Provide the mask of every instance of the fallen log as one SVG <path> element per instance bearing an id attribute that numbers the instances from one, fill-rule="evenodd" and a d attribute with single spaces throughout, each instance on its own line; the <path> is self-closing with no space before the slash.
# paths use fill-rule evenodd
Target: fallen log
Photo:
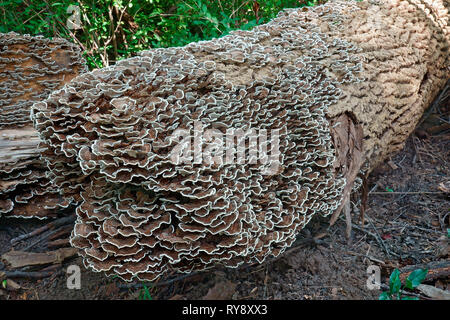
<path id="1" fill-rule="evenodd" d="M 185 47 L 149 50 L 119 62 L 114 66 L 83 74 L 33 107 L 32 118 L 46 149 L 42 153 L 52 175 L 52 181 L 66 196 L 80 202 L 71 244 L 79 249 L 87 266 L 129 280 L 152 281 L 170 270 L 185 272 L 204 269 L 220 263 L 233 268 L 247 262 L 261 262 L 271 256 L 276 257 L 292 244 L 297 234 L 315 214 L 337 214 L 346 203 L 352 190 L 360 186 L 364 177 L 391 153 L 400 150 L 424 111 L 449 79 L 449 45 L 448 2 L 427 0 L 353 1 L 335 1 L 314 8 L 285 10 L 275 19 L 250 31 L 236 31 L 222 38 L 190 44 Z"/>
<path id="2" fill-rule="evenodd" d="M 77 75 L 87 70 L 84 60 L 79 49 L 68 41 L 59 38 L 47 39 L 41 36 L 34 37 L 11 32 L 6 34 L 0 34 L 0 210 L 0 215 L 11 217 L 37 217 L 42 219 L 55 216 L 59 209 L 69 207 L 71 200 L 59 196 L 59 190 L 52 186 L 47 176 L 48 171 L 44 163 L 40 159 L 40 154 L 43 150 L 39 145 L 39 139 L 37 131 L 31 126 L 30 113 L 31 106 L 34 102 L 44 100 L 52 91 L 61 87 Z"/>

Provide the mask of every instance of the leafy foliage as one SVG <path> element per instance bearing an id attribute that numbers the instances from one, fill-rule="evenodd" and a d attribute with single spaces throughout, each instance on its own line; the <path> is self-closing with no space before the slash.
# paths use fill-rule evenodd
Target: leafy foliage
<path id="1" fill-rule="evenodd" d="M 7 0 L 0 3 L 0 32 L 4 33 L 13 31 L 24 34 L 36 35 L 40 34 L 46 37 L 64 37 L 80 45 L 91 68 L 108 66 L 118 60 L 131 56 L 141 50 L 158 47 L 182 46 L 194 41 L 206 40 L 225 35 L 236 29 L 250 29 L 259 24 L 266 23 L 284 8 L 311 6 L 327 1 L 325 0 L 152 0 Z M 69 29 L 67 21 L 75 16 L 69 6 L 76 6 L 79 13 L 81 29 Z"/>
<path id="2" fill-rule="evenodd" d="M 389 287 L 389 291 L 382 292 L 379 297 L 379 300 L 391 300 L 395 299 L 402 300 L 418 300 L 418 298 L 416 297 L 405 296 L 401 296 L 402 288 L 402 284 L 400 278 L 400 271 L 396 268 L 392 273 L 390 277 Z M 413 289 L 420 285 L 427 275 L 428 271 L 427 269 L 417 269 L 410 273 L 407 278 L 405 282 L 404 288 Z"/>

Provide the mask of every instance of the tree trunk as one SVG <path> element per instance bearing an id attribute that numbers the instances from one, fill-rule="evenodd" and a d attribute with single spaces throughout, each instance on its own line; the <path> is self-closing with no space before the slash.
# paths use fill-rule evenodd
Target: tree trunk
<path id="1" fill-rule="evenodd" d="M 169 270 L 189 271 L 206 268 L 219 262 L 232 267 L 278 255 L 291 245 L 299 231 L 316 214 L 331 214 L 341 210 L 358 178 L 365 175 L 388 155 L 400 149 L 424 111 L 449 78 L 448 51 L 449 47 L 448 2 L 425 0 L 371 1 L 366 2 L 332 1 L 315 8 L 285 10 L 274 20 L 251 31 L 236 31 L 222 38 L 190 44 L 185 47 L 144 51 L 137 57 L 120 61 L 115 66 L 78 76 L 62 91 L 53 93 L 47 100 L 34 105 L 32 117 L 47 149 L 43 153 L 56 184 L 67 196 L 81 200 L 77 210 L 78 218 L 71 243 L 80 249 L 87 265 L 95 270 L 115 274 L 124 279 L 153 280 Z M 235 136 L 228 140 L 228 133 L 246 132 L 237 138 L 250 153 L 243 162 L 233 160 L 239 148 L 233 149 Z M 266 129 L 273 136 L 270 141 L 262 139 Z M 258 154 L 251 159 L 250 152 L 256 143 Z"/>

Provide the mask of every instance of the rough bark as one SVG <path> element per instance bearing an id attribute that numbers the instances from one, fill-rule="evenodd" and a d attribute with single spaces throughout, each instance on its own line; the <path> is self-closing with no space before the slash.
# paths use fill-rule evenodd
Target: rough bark
<path id="1" fill-rule="evenodd" d="M 115 66 L 85 74 L 76 78 L 62 90 L 56 91 L 45 101 L 33 105 L 33 119 L 47 149 L 43 153 L 53 177 L 53 181 L 67 196 L 79 199 L 78 216 L 71 243 L 80 249 L 87 266 L 126 279 L 152 280 L 172 269 L 188 272 L 209 267 L 219 262 L 232 267 L 278 255 L 290 246 L 298 232 L 314 214 L 329 214 L 339 211 L 360 176 L 366 174 L 389 154 L 399 150 L 424 111 L 449 78 L 448 57 L 449 43 L 448 2 L 426 0 L 392 1 L 333 1 L 312 9 L 292 9 L 283 11 L 276 19 L 251 31 L 236 31 L 223 38 L 191 44 L 185 47 L 144 51 L 137 57 L 120 61 Z M 228 128 L 280 130 L 280 144 L 276 172 L 267 170 L 267 163 L 172 163 L 170 150 L 178 144 L 172 137 L 177 128 L 191 132 L 195 121 L 222 133 Z M 184 153 L 177 153 L 177 160 L 188 160 Z M 202 145 L 194 143 L 193 151 Z"/>
<path id="2" fill-rule="evenodd" d="M 64 39 L 57 38 L 50 40 L 41 36 L 35 37 L 14 33 L 0 34 L 0 215 L 12 217 L 32 217 L 47 218 L 55 215 L 59 209 L 67 207 L 70 202 L 59 195 L 59 190 L 53 187 L 47 177 L 48 170 L 45 165 L 40 159 L 40 153 L 44 150 L 38 146 L 39 142 L 38 132 L 31 126 L 30 111 L 32 103 L 46 99 L 53 90 L 57 89 L 80 73 L 88 70 L 78 48 Z"/>

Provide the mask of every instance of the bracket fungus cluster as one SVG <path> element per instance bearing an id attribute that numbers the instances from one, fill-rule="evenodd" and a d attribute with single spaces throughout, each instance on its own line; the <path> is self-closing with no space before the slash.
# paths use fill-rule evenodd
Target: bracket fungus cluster
<path id="1" fill-rule="evenodd" d="M 189 272 L 210 267 L 218 263 L 232 267 L 278 255 L 291 245 L 298 233 L 315 214 L 329 215 L 339 209 L 346 189 L 353 184 L 357 172 L 372 153 L 364 149 L 365 130 L 369 122 L 357 111 L 331 109 L 349 96 L 346 90 L 364 83 L 371 75 L 370 60 L 383 61 L 374 50 L 365 52 L 356 40 L 350 42 L 352 26 L 361 16 L 370 24 L 367 7 L 379 6 L 384 7 L 380 19 L 405 12 L 399 9 L 406 1 L 394 1 L 394 8 L 351 1 L 330 1 L 326 4 L 308 10 L 298 9 L 285 10 L 275 19 L 250 31 L 236 31 L 222 38 L 190 44 L 184 47 L 149 50 L 109 67 L 80 75 L 62 88 L 53 92 L 46 100 L 33 105 L 32 118 L 42 140 L 42 156 L 48 166 L 51 180 L 68 200 L 78 202 L 77 217 L 70 244 L 79 249 L 86 267 L 128 280 L 153 280 L 171 270 Z M 180 129 L 195 137 L 195 122 L 223 137 L 229 129 L 240 129 L 244 132 L 254 129 L 279 132 L 276 172 L 266 170 L 273 162 L 258 161 L 226 162 L 190 161 L 193 150 L 211 144 L 212 136 L 202 135 L 199 144 L 189 144 L 187 155 L 180 153 L 176 162 L 172 158 L 179 143 L 174 137 Z M 353 131 L 352 140 L 344 135 L 336 138 L 333 130 L 347 119 L 352 119 L 346 127 Z M 351 179 L 344 168 L 349 156 L 359 154 L 362 160 L 352 171 Z M 347 141 L 351 141 L 344 156 L 337 149 Z M 275 149 L 272 139 L 259 148 Z M 349 117 L 330 119 L 330 112 Z M 370 101 L 361 101 L 366 108 L 371 108 Z M 215 139 L 215 146 L 226 144 Z"/>
<path id="2" fill-rule="evenodd" d="M 361 62 L 353 56 L 358 49 L 350 43 L 329 36 L 307 18 L 313 16 L 327 24 L 331 30 L 346 11 L 359 9 L 342 1 L 312 9 L 307 15 L 300 11 L 287 11 L 271 22 L 250 31 L 236 31 L 219 39 L 194 43 L 181 48 L 156 49 L 142 52 L 139 56 L 121 61 L 114 66 L 81 75 L 60 90 L 53 92 L 47 100 L 34 104 L 32 117 L 46 149 L 42 154 L 51 172 L 53 182 L 69 197 L 80 203 L 70 244 L 80 249 L 86 265 L 94 270 L 117 275 L 126 280 L 152 280 L 172 269 L 184 272 L 206 268 L 218 263 L 235 267 L 245 262 L 262 261 L 270 256 L 277 256 L 293 243 L 298 232 L 314 214 L 330 214 L 338 207 L 346 180 L 335 175 L 332 169 L 335 157 L 325 110 L 340 97 L 339 84 L 360 81 Z M 264 174 L 266 164 L 258 163 L 173 163 L 171 153 L 178 141 L 172 138 L 175 130 L 184 129 L 191 133 L 195 121 L 224 135 L 231 128 L 247 131 L 253 128 L 279 131 L 279 171 L 272 174 Z M 321 60 L 331 61 L 326 70 Z"/>
<path id="3" fill-rule="evenodd" d="M 44 150 L 39 147 L 39 138 L 37 132 L 32 126 L 30 116 L 30 110 L 33 102 L 45 100 L 53 90 L 57 89 L 80 73 L 87 70 L 79 49 L 64 39 L 56 39 L 50 40 L 41 36 L 35 37 L 11 32 L 7 34 L 0 34 L 0 215 L 11 217 L 32 217 L 45 218 L 55 215 L 58 209 L 69 206 L 69 201 L 65 198 L 61 197 L 58 189 L 53 186 L 47 176 L 48 170 L 40 159 L 40 152 Z"/>

